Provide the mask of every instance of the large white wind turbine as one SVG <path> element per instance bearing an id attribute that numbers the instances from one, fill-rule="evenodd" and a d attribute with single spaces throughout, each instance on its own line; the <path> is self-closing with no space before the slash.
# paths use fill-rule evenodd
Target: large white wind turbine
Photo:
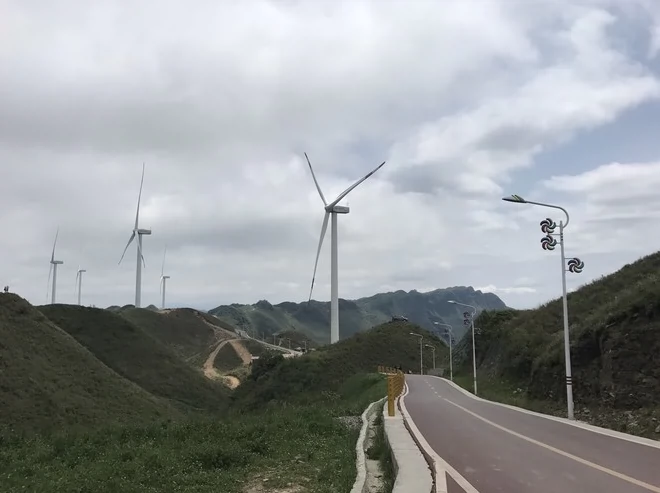
<path id="1" fill-rule="evenodd" d="M 327 202 L 316 178 L 310 160 L 305 152 L 305 156 L 309 166 L 315 185 L 324 204 L 325 213 L 320 236 L 311 286 L 309 300 L 311 300 L 319 258 L 325 234 L 327 230 L 329 216 L 332 216 L 331 241 L 331 315 L 330 342 L 335 344 L 339 339 L 338 269 L 338 239 L 337 214 L 346 214 L 350 211 L 349 207 L 337 204 L 354 189 L 381 168 L 386 163 L 384 162 L 345 190 L 331 203 Z"/>
<path id="2" fill-rule="evenodd" d="M 152 231 L 147 229 L 139 229 L 139 215 L 142 190 L 144 178 L 145 166 L 143 162 L 142 177 L 138 199 L 136 216 L 135 221 L 134 228 L 122 255 L 119 262 L 120 264 L 128 248 L 137 235 L 137 257 L 136 278 L 135 307 L 139 309 L 141 300 L 141 273 L 142 265 L 146 266 L 142 252 L 142 235 L 151 235 Z"/>
<path id="3" fill-rule="evenodd" d="M 59 233 L 59 227 L 56 233 L 56 235 L 53 246 L 51 258 L 49 271 L 48 284 L 50 284 L 51 274 L 52 276 L 52 283 L 51 302 L 52 304 L 56 303 L 56 292 L 57 270 L 58 265 L 65 263 L 63 261 L 55 260 L 55 250 L 58 237 Z"/>
<path id="4" fill-rule="evenodd" d="M 82 279 L 82 274 L 88 271 L 84 270 L 86 269 L 81 269 L 79 265 L 79 267 L 77 271 L 76 281 L 77 285 L 77 301 L 78 305 L 81 305 L 81 299 Z"/>
<path id="5" fill-rule="evenodd" d="M 170 276 L 168 276 L 164 275 L 164 269 L 167 246 L 165 246 L 165 250 L 164 252 L 161 273 L 160 284 L 162 299 L 162 309 L 165 309 L 166 285 L 166 280 L 170 278 Z"/>

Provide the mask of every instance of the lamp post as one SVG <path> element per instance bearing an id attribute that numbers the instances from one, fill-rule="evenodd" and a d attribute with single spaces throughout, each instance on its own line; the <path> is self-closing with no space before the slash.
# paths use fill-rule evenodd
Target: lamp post
<path id="1" fill-rule="evenodd" d="M 559 222 L 559 240 L 561 259 L 563 315 L 564 344 L 567 402 L 567 411 L 568 419 L 574 420 L 574 408 L 572 382 L 572 374 L 570 348 L 570 337 L 568 319 L 568 313 L 566 279 L 566 271 L 573 273 L 581 273 L 584 267 L 584 262 L 577 257 L 565 258 L 564 235 L 564 230 L 569 223 L 570 217 L 567 211 L 562 207 L 555 205 L 525 200 L 525 199 L 517 195 L 512 196 L 503 198 L 502 201 L 524 204 L 528 204 L 560 210 L 565 214 L 566 220 Z M 550 251 L 554 250 L 557 244 L 557 240 L 555 238 L 557 225 L 551 218 L 547 218 L 540 222 L 541 231 L 546 235 L 541 240 L 541 246 L 543 250 Z"/>
<path id="2" fill-rule="evenodd" d="M 419 337 L 420 351 L 420 375 L 423 375 L 423 335 L 412 332 L 409 332 L 411 333 L 409 334 L 414 336 Z"/>
<path id="3" fill-rule="evenodd" d="M 452 356 L 454 339 L 453 328 L 450 324 L 447 324 L 436 322 L 433 323 L 438 326 L 443 326 L 449 335 L 449 354 L 450 376 L 450 380 L 453 381 L 453 358 Z"/>
<path id="4" fill-rule="evenodd" d="M 433 369 L 436 369 L 436 347 L 429 344 L 425 344 L 425 347 L 427 347 L 431 349 L 432 350 L 433 360 Z"/>
<path id="5" fill-rule="evenodd" d="M 474 318 L 476 314 L 476 307 L 468 304 L 458 302 L 453 300 L 449 300 L 448 302 L 454 304 L 464 306 L 472 309 L 472 313 L 466 312 L 463 313 L 464 317 L 464 325 L 471 325 L 472 339 L 472 348 L 473 370 L 473 386 L 475 397 L 477 394 L 477 383 L 476 360 L 476 346 L 475 335 Z"/>

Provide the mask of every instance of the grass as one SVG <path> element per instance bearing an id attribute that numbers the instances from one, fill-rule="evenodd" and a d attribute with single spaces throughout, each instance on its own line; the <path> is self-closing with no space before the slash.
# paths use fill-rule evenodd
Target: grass
<path id="1" fill-rule="evenodd" d="M 228 402 L 228 391 L 220 383 L 207 380 L 203 375 L 184 362 L 175 352 L 134 324 L 120 315 L 106 310 L 70 305 L 49 305 L 40 307 L 40 311 L 89 350 L 103 363 L 120 375 L 138 385 L 153 395 L 167 399 L 184 410 L 222 411 Z"/>
<path id="2" fill-rule="evenodd" d="M 2 293 L 0 300 L 0 434 L 19 435 L 51 429 L 55 427 L 82 427 L 114 422 L 126 423 L 147 422 L 157 419 L 179 417 L 180 413 L 165 401 L 156 397 L 103 364 L 75 339 L 55 325 L 25 300 L 16 295 Z"/>
<path id="3" fill-rule="evenodd" d="M 216 339 L 214 331 L 193 309 L 176 309 L 164 314 L 141 308 L 131 308 L 120 311 L 120 315 L 133 323 L 142 329 L 148 334 L 173 350 L 184 359 L 192 359 L 199 355 L 199 360 L 203 359 L 205 354 L 213 344 Z"/>
<path id="4" fill-rule="evenodd" d="M 0 371 L 1 424 L 13 428 L 0 435 L 0 482 L 2 491 L 102 492 L 173 491 L 245 493 L 257 484 L 272 487 L 301 486 L 308 492 L 348 491 L 355 480 L 355 444 L 360 429 L 353 424 L 368 405 L 386 395 L 386 378 L 374 372 L 378 364 L 392 365 L 401 361 L 417 366 L 417 341 L 408 333 L 419 329 L 412 324 L 391 324 L 375 329 L 372 336 L 362 334 L 333 348 L 289 360 L 268 351 L 254 361 L 250 372 L 240 366 L 243 384 L 234 393 L 206 379 L 184 362 L 184 355 L 121 314 L 131 308 L 114 311 L 63 305 L 34 308 L 16 295 L 0 295 L 0 355 L 12 364 Z M 24 434 L 16 424 L 16 416 L 24 420 Z"/>
<path id="5" fill-rule="evenodd" d="M 237 353 L 232 344 L 226 343 L 218 352 L 214 361 L 214 367 L 222 372 L 226 372 L 242 366 L 243 363 L 240 357 Z"/>
<path id="6" fill-rule="evenodd" d="M 222 419 L 191 418 L 182 422 L 165 422 L 144 426 L 107 427 L 88 432 L 59 433 L 28 439 L 7 439 L 0 442 L 0 481 L 8 491 L 36 490 L 67 493 L 71 491 L 126 492 L 166 491 L 244 493 L 250 483 L 263 484 L 265 478 L 270 488 L 292 485 L 304 486 L 308 492 L 333 493 L 350 490 L 355 478 L 355 444 L 360 430 L 348 427 L 336 418 L 347 415 L 359 415 L 368 403 L 383 396 L 386 391 L 385 380 L 380 374 L 354 376 L 342 385 L 336 395 L 318 397 L 313 406 L 302 406 L 290 404 L 267 405 L 258 413 L 231 412 Z"/>
<path id="7" fill-rule="evenodd" d="M 394 469 L 394 465 L 392 459 L 392 454 L 386 440 L 383 416 L 383 411 L 384 403 L 377 405 L 376 416 L 373 423 L 375 430 L 375 435 L 372 444 L 366 451 L 366 456 L 370 459 L 379 461 L 381 471 L 383 474 L 382 478 L 383 486 L 380 493 L 391 493 L 393 488 L 394 482 L 396 477 Z"/>
<path id="8" fill-rule="evenodd" d="M 410 370 L 419 371 L 419 343 L 417 338 L 410 335 L 411 331 L 424 335 L 425 340 L 437 347 L 437 361 L 440 366 L 448 359 L 448 353 L 438 338 L 412 324 L 399 322 L 384 324 L 364 333 L 359 333 L 351 337 L 329 347 L 325 347 L 297 358 L 284 359 L 276 356 L 260 358 L 253 363 L 253 377 L 244 383 L 235 393 L 236 402 L 247 409 L 257 409 L 266 402 L 275 401 L 291 401 L 303 403 L 315 398 L 315 394 L 337 392 L 342 384 L 353 375 L 375 371 L 378 365 L 394 366 L 401 365 L 404 371 Z M 430 355 L 431 351 L 427 349 L 424 361 L 426 370 L 432 366 Z"/>
<path id="9" fill-rule="evenodd" d="M 355 479 L 354 454 L 350 453 L 357 438 L 357 431 L 346 428 L 323 409 L 289 407 L 255 415 L 231 416 L 231 420 L 206 420 L 159 424 L 143 427 L 107 428 L 84 434 L 64 434 L 24 441 L 5 442 L 0 445 L 0 466 L 3 491 L 21 491 L 30 490 L 68 493 L 74 491 L 120 492 L 212 492 L 235 493 L 244 492 L 249 482 L 262 483 L 267 477 L 269 487 L 281 487 L 292 484 L 303 485 L 309 492 L 330 493 L 349 490 Z"/>

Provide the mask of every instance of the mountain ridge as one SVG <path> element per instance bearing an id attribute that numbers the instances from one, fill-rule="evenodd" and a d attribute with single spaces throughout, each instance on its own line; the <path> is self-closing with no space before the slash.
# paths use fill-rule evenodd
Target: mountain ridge
<path id="1" fill-rule="evenodd" d="M 394 316 L 403 316 L 429 331 L 443 333 L 433 322 L 452 325 L 457 340 L 463 336 L 466 330 L 463 323 L 463 312 L 466 308 L 448 303 L 449 299 L 475 306 L 478 313 L 484 310 L 507 309 L 505 303 L 495 294 L 476 290 L 470 286 L 453 286 L 446 288 L 439 288 L 424 293 L 414 289 L 409 291 L 400 290 L 377 294 L 353 300 L 339 298 L 340 338 L 343 339 L 388 321 Z M 319 343 L 329 343 L 330 303 L 314 300 L 299 303 L 287 301 L 274 304 L 262 299 L 253 304 L 239 304 L 221 305 L 208 311 L 212 315 L 257 337 L 267 336 L 290 330 L 299 331 Z"/>

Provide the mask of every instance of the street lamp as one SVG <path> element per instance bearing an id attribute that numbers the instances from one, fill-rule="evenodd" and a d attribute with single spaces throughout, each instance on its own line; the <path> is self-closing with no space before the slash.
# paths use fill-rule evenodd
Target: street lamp
<path id="1" fill-rule="evenodd" d="M 473 385 L 475 397 L 477 394 L 477 383 L 476 360 L 476 346 L 475 335 L 474 318 L 476 314 L 476 308 L 471 305 L 458 302 L 453 300 L 449 300 L 448 302 L 454 304 L 464 306 L 472 309 L 472 315 L 468 312 L 464 312 L 464 325 L 471 325 L 472 339 L 473 373 Z"/>
<path id="2" fill-rule="evenodd" d="M 563 311 L 564 345 L 567 400 L 567 410 L 568 418 L 574 420 L 574 408 L 572 382 L 571 356 L 570 353 L 570 339 L 568 319 L 567 291 L 566 284 L 566 271 L 573 273 L 581 273 L 585 265 L 583 261 L 576 257 L 570 258 L 565 258 L 564 237 L 564 230 L 568 224 L 570 219 L 568 212 L 562 207 L 555 205 L 525 200 L 521 197 L 517 195 L 503 198 L 502 201 L 517 203 L 534 205 L 561 210 L 565 214 L 566 218 L 565 222 L 559 221 L 559 240 L 562 270 L 562 289 Z M 541 246 L 543 250 L 550 251 L 554 250 L 558 241 L 554 238 L 557 225 L 552 219 L 547 218 L 540 222 L 541 231 L 546 235 L 541 240 Z"/>
<path id="3" fill-rule="evenodd" d="M 450 324 L 447 324 L 436 322 L 433 323 L 438 326 L 443 326 L 449 335 L 449 353 L 450 375 L 450 380 L 453 381 L 453 358 L 452 356 L 454 339 L 453 328 Z"/>
<path id="4" fill-rule="evenodd" d="M 436 347 L 429 344 L 425 344 L 425 347 L 427 347 L 431 349 L 432 350 L 433 358 L 433 369 L 436 369 Z"/>
<path id="5" fill-rule="evenodd" d="M 410 331 L 410 335 L 415 335 L 413 336 L 419 337 L 420 349 L 420 375 L 423 375 L 423 336 L 420 334 L 415 333 Z"/>

